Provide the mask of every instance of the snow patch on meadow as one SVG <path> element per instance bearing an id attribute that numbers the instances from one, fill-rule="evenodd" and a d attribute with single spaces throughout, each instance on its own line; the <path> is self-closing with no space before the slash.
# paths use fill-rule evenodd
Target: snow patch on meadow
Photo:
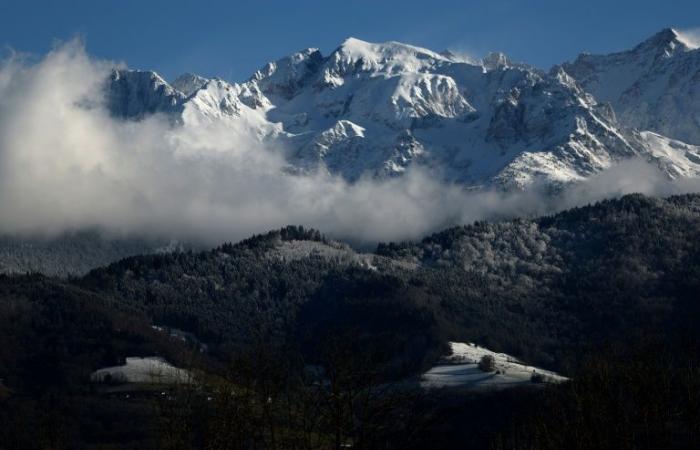
<path id="1" fill-rule="evenodd" d="M 499 389 L 532 384 L 559 383 L 569 379 L 556 373 L 535 367 L 526 365 L 513 356 L 503 353 L 497 353 L 471 343 L 464 343 L 450 342 L 452 353 L 423 375 L 421 379 L 421 387 L 428 389 L 450 387 L 459 387 L 474 390 Z M 492 357 L 494 362 L 494 370 L 490 372 L 484 372 L 479 367 L 479 363 L 485 355 Z"/>
<path id="2" fill-rule="evenodd" d="M 127 357 L 124 365 L 104 368 L 97 370 L 91 374 L 91 381 L 98 382 L 166 384 L 188 384 L 192 382 L 192 375 L 189 371 L 175 367 L 160 357 Z"/>

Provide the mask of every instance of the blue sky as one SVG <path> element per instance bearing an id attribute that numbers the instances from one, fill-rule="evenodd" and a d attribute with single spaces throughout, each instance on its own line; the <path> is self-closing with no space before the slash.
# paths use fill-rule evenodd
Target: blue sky
<path id="1" fill-rule="evenodd" d="M 131 68 L 154 69 L 169 79 L 185 71 L 237 81 L 246 78 L 264 63 L 303 48 L 318 47 L 327 54 L 349 35 L 371 41 L 397 40 L 437 50 L 448 48 L 480 57 L 488 51 L 502 51 L 514 58 L 544 68 L 574 57 L 582 51 L 597 53 L 628 48 L 664 27 L 691 29 L 700 27 L 700 0 L 583 0 L 577 1 L 533 0 L 442 0 L 404 1 L 384 0 L 231 1 L 63 0 L 0 0 L 0 44 L 20 51 L 41 54 L 49 50 L 57 40 L 66 40 L 77 35 L 84 37 L 89 52 L 98 57 L 127 62 Z"/>

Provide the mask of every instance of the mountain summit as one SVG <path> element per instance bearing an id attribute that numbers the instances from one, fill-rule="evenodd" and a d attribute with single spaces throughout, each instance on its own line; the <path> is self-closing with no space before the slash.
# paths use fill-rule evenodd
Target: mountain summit
<path id="1" fill-rule="evenodd" d="M 583 88 L 596 97 L 599 101 L 610 102 L 614 108 L 621 123 L 630 128 L 651 131 L 695 145 L 700 145 L 700 49 L 694 46 L 677 31 L 669 28 L 658 33 L 631 50 L 607 55 L 581 55 L 572 63 L 563 64 L 564 70 L 577 80 Z"/>

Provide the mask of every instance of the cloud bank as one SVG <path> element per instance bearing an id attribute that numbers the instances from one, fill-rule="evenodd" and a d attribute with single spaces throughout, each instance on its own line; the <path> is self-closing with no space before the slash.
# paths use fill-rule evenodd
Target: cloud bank
<path id="1" fill-rule="evenodd" d="M 415 238 L 447 226 L 491 218 L 535 215 L 630 192 L 665 194 L 693 190 L 698 186 L 671 183 L 650 166 L 636 161 L 624 164 L 556 198 L 536 194 L 536 189 L 526 193 L 469 192 L 456 185 L 445 185 L 417 169 L 400 178 L 382 181 L 365 180 L 352 184 L 328 175 L 298 176 L 284 174 L 285 162 L 280 149 L 269 148 L 242 132 L 213 125 L 196 129 L 171 126 L 163 117 L 153 116 L 136 123 L 113 119 L 104 105 L 103 83 L 115 63 L 90 58 L 79 41 L 63 44 L 38 61 L 29 61 L 13 54 L 0 64 L 0 234 L 53 234 L 95 227 L 117 234 L 153 235 L 215 244 L 225 240 L 236 240 L 290 223 L 315 227 L 330 235 L 360 243 Z"/>

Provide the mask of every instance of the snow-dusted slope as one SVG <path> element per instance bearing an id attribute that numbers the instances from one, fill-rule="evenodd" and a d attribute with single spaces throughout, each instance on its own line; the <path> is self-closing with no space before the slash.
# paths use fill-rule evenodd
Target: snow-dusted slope
<path id="1" fill-rule="evenodd" d="M 700 177 L 700 146 L 693 146 L 680 141 L 671 139 L 652 132 L 647 131 L 639 133 L 647 150 L 649 160 L 654 162 L 673 178 L 691 178 Z"/>
<path id="2" fill-rule="evenodd" d="M 472 390 L 499 389 L 530 384 L 553 383 L 559 383 L 567 380 L 567 378 L 553 372 L 524 364 L 515 358 L 507 354 L 497 353 L 471 343 L 464 343 L 450 342 L 452 353 L 439 364 L 424 374 L 421 380 L 421 386 L 425 388 L 458 387 Z M 494 359 L 494 371 L 486 372 L 479 368 L 479 363 L 485 355 Z"/>
<path id="3" fill-rule="evenodd" d="M 658 149 L 654 139 L 619 124 L 611 106 L 598 100 L 614 100 L 613 105 L 632 105 L 624 117 L 636 114 L 656 91 L 616 100 L 621 95 L 610 89 L 618 59 L 627 61 L 627 53 L 598 61 L 595 57 L 581 57 L 576 63 L 544 73 L 526 65 L 513 63 L 503 54 L 492 54 L 478 62 L 468 62 L 450 55 L 395 42 L 375 44 L 349 38 L 326 57 L 316 49 L 308 49 L 267 64 L 244 83 L 234 84 L 218 79 L 207 80 L 193 75 L 183 75 L 170 86 L 155 73 L 119 71 L 110 82 L 109 104 L 115 116 L 137 119 L 154 112 L 170 114 L 178 126 L 201 127 L 219 123 L 256 139 L 277 144 L 289 162 L 289 171 L 300 175 L 326 171 L 352 182 L 364 177 L 382 178 L 400 176 L 412 167 L 421 167 L 445 181 L 471 186 L 496 185 L 508 188 L 523 188 L 538 182 L 550 185 L 560 185 L 586 178 L 636 154 L 656 161 L 671 176 L 695 173 L 700 168 L 687 151 L 670 144 Z M 697 83 L 691 49 L 680 42 L 657 50 L 667 36 L 662 33 L 629 53 L 637 66 L 654 54 L 657 59 L 676 61 L 672 77 L 689 97 L 683 107 L 664 115 L 643 130 L 667 129 L 692 138 L 694 125 L 676 120 L 672 130 L 661 122 L 692 107 Z M 656 63 L 635 69 L 648 78 Z M 613 67 L 603 80 L 600 67 Z M 687 65 L 684 77 L 679 76 L 683 64 Z M 625 83 L 615 78 L 615 87 Z M 632 125 L 648 125 L 644 121 Z"/>
<path id="4" fill-rule="evenodd" d="M 206 85 L 209 80 L 203 77 L 193 74 L 189 73 L 185 73 L 180 76 L 172 82 L 172 87 L 187 96 L 191 95 Z"/>
<path id="5" fill-rule="evenodd" d="M 93 382 L 119 382 L 138 383 L 161 384 L 188 384 L 193 382 L 193 376 L 187 371 L 173 366 L 163 359 L 158 357 L 127 357 L 124 365 L 104 368 L 98 370 L 92 373 L 90 377 Z"/>
<path id="6" fill-rule="evenodd" d="M 347 244 L 335 241 L 322 242 L 303 240 L 281 241 L 269 251 L 269 256 L 287 261 L 297 260 L 312 257 L 317 257 L 331 260 L 336 264 L 340 266 L 346 266 L 353 265 L 375 270 L 379 267 L 392 267 L 404 270 L 414 270 L 417 266 L 416 262 L 397 260 L 397 259 L 380 256 L 372 253 L 362 253 L 353 249 Z"/>
<path id="7" fill-rule="evenodd" d="M 665 29 L 631 50 L 607 55 L 582 54 L 572 63 L 563 64 L 563 68 L 580 83 L 582 87 L 592 94 L 600 101 L 611 102 L 620 121 L 628 126 L 643 130 L 648 130 L 695 145 L 700 145 L 700 49 L 674 29 Z"/>

